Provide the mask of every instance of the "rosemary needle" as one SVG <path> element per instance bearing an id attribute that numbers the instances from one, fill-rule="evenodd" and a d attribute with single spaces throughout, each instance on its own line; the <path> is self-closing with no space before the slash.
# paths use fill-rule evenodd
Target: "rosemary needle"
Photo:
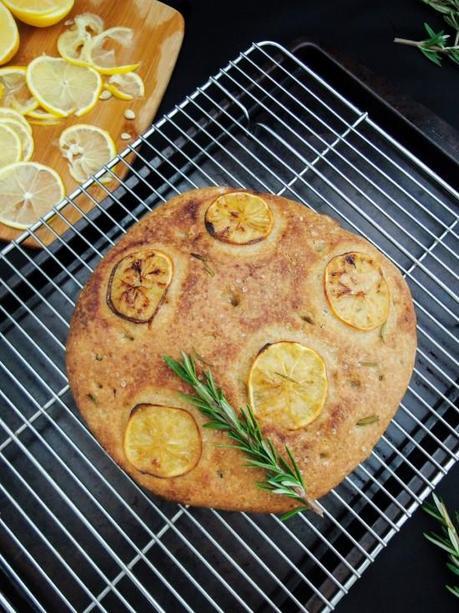
<path id="1" fill-rule="evenodd" d="M 459 65 L 459 0 L 420 0 L 425 4 L 442 14 L 444 20 L 454 31 L 452 44 L 449 44 L 450 35 L 446 34 L 442 31 L 436 32 L 425 22 L 424 25 L 428 38 L 417 41 L 409 40 L 402 38 L 395 38 L 394 42 L 415 47 L 419 49 L 428 59 L 439 66 L 441 66 L 442 57 L 447 57 Z"/>
<path id="2" fill-rule="evenodd" d="M 443 501 L 433 493 L 434 505 L 430 504 L 423 505 L 424 510 L 438 521 L 441 525 L 441 534 L 430 533 L 424 533 L 424 536 L 431 542 L 448 553 L 449 560 L 447 563 L 448 568 L 457 576 L 459 575 L 459 538 L 458 529 L 451 518 Z M 446 588 L 455 596 L 459 598 L 459 585 L 452 586 L 446 584 Z M 459 512 L 456 512 L 456 525 L 459 520 Z"/>
<path id="3" fill-rule="evenodd" d="M 195 362 L 191 356 L 182 352 L 182 361 L 177 361 L 168 356 L 164 356 L 165 363 L 178 377 L 193 389 L 194 394 L 183 394 L 187 401 L 200 410 L 209 420 L 204 427 L 224 431 L 232 440 L 234 447 L 244 452 L 248 457 L 248 466 L 265 470 L 265 479 L 257 484 L 258 487 L 274 494 L 286 496 L 297 502 L 298 506 L 282 515 L 281 519 L 286 520 L 301 511 L 311 509 L 322 516 L 322 511 L 316 502 L 308 497 L 301 472 L 289 448 L 285 445 L 285 457 L 280 454 L 270 439 L 264 436 L 250 406 L 242 408 L 238 414 L 227 400 L 222 389 L 218 387 L 210 370 L 205 371 L 200 377 L 197 373 Z"/>

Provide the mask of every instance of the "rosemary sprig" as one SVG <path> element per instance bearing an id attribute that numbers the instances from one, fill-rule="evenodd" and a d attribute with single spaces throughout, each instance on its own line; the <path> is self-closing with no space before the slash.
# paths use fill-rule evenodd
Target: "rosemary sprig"
<path id="1" fill-rule="evenodd" d="M 448 45 L 449 34 L 445 34 L 443 30 L 436 32 L 425 22 L 424 25 L 428 38 L 419 41 L 415 41 L 402 38 L 395 38 L 393 42 L 417 47 L 429 60 L 441 67 L 442 57 L 447 57 L 459 65 L 459 0 L 421 0 L 421 1 L 442 14 L 444 20 L 454 31 L 454 41 L 452 45 Z"/>
<path id="2" fill-rule="evenodd" d="M 459 513 L 457 510 L 455 514 L 456 526 L 451 518 L 443 501 L 433 494 L 434 504 L 427 504 L 423 507 L 426 512 L 440 522 L 441 526 L 441 534 L 431 533 L 424 533 L 425 538 L 448 553 L 449 560 L 446 565 L 455 575 L 459 576 L 459 537 L 458 533 L 459 517 Z M 446 584 L 446 588 L 455 596 L 459 598 L 459 585 L 452 586 Z"/>
<path id="3" fill-rule="evenodd" d="M 257 484 L 258 487 L 274 494 L 286 496 L 300 505 L 282 515 L 281 519 L 286 520 L 301 511 L 311 509 L 322 516 L 322 511 L 315 501 L 308 497 L 301 472 L 289 448 L 285 445 L 285 457 L 278 452 L 270 439 L 264 436 L 249 405 L 245 409 L 241 408 L 238 414 L 226 398 L 222 389 L 218 387 L 209 369 L 198 375 L 195 362 L 191 356 L 182 352 L 182 361 L 177 361 L 168 356 L 164 357 L 165 363 L 177 376 L 194 390 L 195 394 L 183 394 L 184 398 L 200 410 L 209 420 L 203 427 L 224 431 L 232 440 L 232 446 L 244 452 L 249 459 L 246 465 L 266 471 L 265 479 Z"/>

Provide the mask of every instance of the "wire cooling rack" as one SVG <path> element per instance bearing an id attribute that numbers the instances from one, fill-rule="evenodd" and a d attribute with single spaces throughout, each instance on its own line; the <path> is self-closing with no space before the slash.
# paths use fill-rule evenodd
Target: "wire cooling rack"
<path id="1" fill-rule="evenodd" d="M 39 252 L 28 250 L 23 241 L 49 224 L 46 218 L 1 251 L 0 430 L 0 513 L 1 566 L 22 596 L 37 610 L 108 611 L 313 611 L 331 610 L 457 459 L 459 450 L 456 367 L 457 193 L 372 119 L 371 110 L 356 108 L 314 70 L 276 43 L 264 42 L 252 46 L 187 99 L 54 211 L 64 222 L 70 207 L 83 211 L 83 202 L 92 199 L 95 208 Z M 172 196 L 191 188 L 215 184 L 243 186 L 285 195 L 339 219 L 344 226 L 367 237 L 400 268 L 410 284 L 417 310 L 419 347 L 414 375 L 397 415 L 368 460 L 323 500 L 324 519 L 305 513 L 284 524 L 276 517 L 196 509 L 161 501 L 138 487 L 103 451 L 81 421 L 71 395 L 63 366 L 68 323 L 79 292 L 106 250 L 145 213 Z M 101 174 L 128 167 L 129 175 L 109 191 L 100 180 Z M 93 196 L 94 184 L 105 198 Z"/>

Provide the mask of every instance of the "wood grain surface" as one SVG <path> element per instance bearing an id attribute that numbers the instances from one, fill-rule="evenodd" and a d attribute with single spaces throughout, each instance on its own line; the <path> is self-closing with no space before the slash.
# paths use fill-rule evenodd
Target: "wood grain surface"
<path id="1" fill-rule="evenodd" d="M 44 53 L 51 56 L 57 56 L 57 38 L 66 28 L 64 22 L 76 15 L 89 11 L 97 14 L 104 19 L 105 28 L 116 26 L 132 27 L 134 31 L 134 42 L 118 56 L 122 63 L 141 62 L 138 72 L 145 84 L 145 97 L 123 102 L 113 97 L 107 100 L 100 100 L 92 111 L 82 117 L 69 116 L 56 126 L 32 126 L 35 148 L 32 160 L 51 166 L 61 175 L 66 188 L 66 193 L 70 194 L 78 185 L 69 173 L 67 163 L 59 151 L 58 142 L 62 130 L 76 123 L 89 123 L 109 131 L 119 151 L 123 150 L 129 141 L 119 138 L 124 131 L 131 134 L 133 140 L 150 126 L 171 76 L 182 42 L 184 31 L 184 21 L 180 13 L 164 4 L 154 0 L 76 0 L 74 7 L 66 19 L 52 27 L 36 28 L 18 22 L 21 40 L 19 51 L 9 64 L 14 65 L 26 65 L 37 56 Z M 56 215 L 48 223 L 59 236 L 69 228 L 69 224 L 80 219 L 81 213 L 74 207 L 69 205 L 63 209 L 62 214 L 68 222 Z M 31 236 L 24 241 L 27 245 L 39 248 L 52 242 L 57 236 L 43 225 L 35 233 L 39 240 Z M 17 238 L 22 232 L 0 223 L 0 240 L 7 241 Z M 79 196 L 77 205 L 86 212 L 95 205 L 90 198 Z M 105 194 L 103 189 L 92 185 L 91 196 L 99 201 Z M 124 176 L 129 169 L 123 164 L 118 164 L 116 172 L 118 176 Z M 127 120 L 123 114 L 126 109 L 132 109 L 136 115 L 135 120 Z M 50 208 L 56 203 L 50 202 Z"/>

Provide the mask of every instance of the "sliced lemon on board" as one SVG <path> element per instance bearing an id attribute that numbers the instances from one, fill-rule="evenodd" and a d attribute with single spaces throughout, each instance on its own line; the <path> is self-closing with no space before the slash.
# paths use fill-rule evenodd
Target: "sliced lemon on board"
<path id="1" fill-rule="evenodd" d="M 38 27 L 46 27 L 55 24 L 64 18 L 70 11 L 74 4 L 74 0 L 3 0 L 4 3 L 17 18 L 27 24 Z"/>
<path id="2" fill-rule="evenodd" d="M 9 165 L 0 170 L 0 222 L 17 229 L 24 229 L 35 222 L 63 198 L 65 193 L 64 185 L 58 173 L 51 168 L 35 162 L 19 162 Z"/>
<path id="3" fill-rule="evenodd" d="M 120 64 L 118 58 L 123 49 L 132 45 L 134 33 L 132 28 L 120 27 L 113 27 L 105 30 L 87 42 L 87 48 L 83 53 L 85 58 L 89 61 L 90 65 L 101 73 L 107 75 L 133 72 L 139 67 L 139 63 L 131 64 Z"/>
<path id="4" fill-rule="evenodd" d="M 0 123 L 0 168 L 19 161 L 21 160 L 22 152 L 21 142 L 17 134 L 10 128 Z"/>
<path id="5" fill-rule="evenodd" d="M 80 183 L 85 181 L 99 170 L 102 166 L 110 161 L 116 154 L 116 146 L 108 132 L 92 125 L 86 124 L 76 124 L 62 131 L 59 141 L 59 146 L 63 156 L 68 160 L 70 173 L 73 178 Z M 108 176 L 107 181 L 112 179 Z"/>
<path id="6" fill-rule="evenodd" d="M 27 85 L 26 78 L 26 67 L 22 66 L 9 66 L 0 68 L 0 84 L 1 88 L 0 103 L 1 107 L 11 108 L 22 114 L 34 109 L 38 106 L 38 102 L 31 93 Z"/>
<path id="7" fill-rule="evenodd" d="M 34 110 L 27 113 L 25 115 L 29 124 L 40 126 L 53 126 L 62 123 L 64 118 L 62 118 L 39 107 Z"/>
<path id="8" fill-rule="evenodd" d="M 66 60 L 71 63 L 84 66 L 89 64 L 89 60 L 87 57 L 87 43 L 90 39 L 90 35 L 83 31 L 72 29 L 64 32 L 58 37 L 57 45 L 58 53 Z"/>
<path id="9" fill-rule="evenodd" d="M 18 29 L 15 21 L 9 10 L 0 2 L 0 65 L 5 64 L 15 55 L 19 47 L 20 42 Z"/>
<path id="10" fill-rule="evenodd" d="M 145 404 L 141 404 L 134 408 L 128 423 L 124 439 L 124 449 L 128 460 L 138 471 L 162 478 L 171 478 L 183 475 L 193 469 L 197 464 L 201 456 L 202 444 L 199 429 L 193 416 L 183 409 Z"/>
<path id="11" fill-rule="evenodd" d="M 284 429 L 293 430 L 305 427 L 320 415 L 324 404 L 327 392 L 327 376 L 324 362 L 317 352 L 301 344 L 294 342 L 281 341 L 267 346 L 256 357 L 251 368 L 249 376 L 249 396 L 251 407 L 254 413 L 263 423 L 276 425 Z"/>
<path id="12" fill-rule="evenodd" d="M 361 252 L 350 252 L 333 257 L 326 267 L 324 283 L 326 296 L 333 312 L 340 320 L 353 327 L 362 330 L 370 330 L 380 326 L 386 321 L 389 312 L 390 298 L 389 288 L 378 263 L 373 257 Z"/>
<path id="13" fill-rule="evenodd" d="M 12 119 L 22 124 L 27 131 L 32 134 L 32 130 L 30 126 L 28 121 L 25 119 L 23 115 L 13 109 L 8 108 L 4 107 L 0 107 L 0 123 L 2 119 Z"/>
<path id="14" fill-rule="evenodd" d="M 44 109 L 57 116 L 67 116 L 73 113 L 80 116 L 90 111 L 96 105 L 102 85 L 101 77 L 96 71 L 88 67 L 76 66 L 60 58 L 45 56 L 39 56 L 28 65 L 26 76 L 28 85 L 30 90 Z"/>
<path id="15" fill-rule="evenodd" d="M 22 123 L 14 119 L 5 118 L 0 120 L 0 125 L 6 126 L 15 132 L 19 138 L 21 143 L 22 157 L 20 158 L 24 161 L 27 161 L 31 159 L 34 149 L 34 141 L 32 136 L 31 131 L 24 127 Z"/>
<path id="16" fill-rule="evenodd" d="M 147 248 L 133 253 L 121 259 L 114 268 L 110 277 L 107 294 L 107 302 L 114 313 L 135 323 L 146 323 L 152 319 L 164 298 L 171 281 L 173 272 L 173 265 L 171 260 L 166 254 Z"/>
<path id="17" fill-rule="evenodd" d="M 81 32 L 94 36 L 100 34 L 104 29 L 104 20 L 98 15 L 94 13 L 89 12 L 85 12 L 74 17 L 74 23 L 71 27 L 72 30 L 75 29 Z"/>
<path id="18" fill-rule="evenodd" d="M 206 226 L 210 234 L 221 241 L 236 244 L 248 244 L 257 242 L 265 238 L 270 234 L 273 223 L 272 213 L 266 202 L 261 197 L 245 192 L 231 192 L 220 196 L 210 205 L 206 212 L 205 219 Z"/>
<path id="19" fill-rule="evenodd" d="M 143 79 L 135 72 L 127 72 L 129 73 L 111 75 L 106 82 L 104 87 L 116 97 L 123 100 L 131 100 L 139 97 L 143 97 L 145 92 Z"/>

